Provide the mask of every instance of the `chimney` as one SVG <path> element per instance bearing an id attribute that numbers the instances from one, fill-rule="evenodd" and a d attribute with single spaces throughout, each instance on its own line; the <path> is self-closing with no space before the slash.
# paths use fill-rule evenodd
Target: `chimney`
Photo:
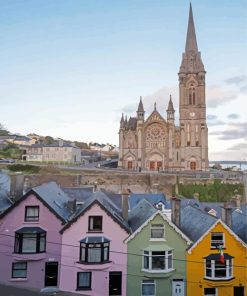
<path id="1" fill-rule="evenodd" d="M 128 200 L 129 198 L 130 190 L 128 189 L 124 189 L 122 192 L 121 196 L 122 210 L 122 215 L 125 220 L 128 221 L 128 216 L 129 204 Z"/>
<path id="2" fill-rule="evenodd" d="M 94 192 L 98 191 L 97 182 L 96 180 L 94 183 L 93 192 L 96 193 Z"/>
<path id="3" fill-rule="evenodd" d="M 17 201 L 19 199 L 23 196 L 24 178 L 24 175 L 22 173 L 18 173 L 18 172 L 10 176 L 10 197 L 13 201 Z"/>
<path id="4" fill-rule="evenodd" d="M 225 204 L 223 208 L 222 206 L 221 214 L 221 218 L 224 223 L 230 228 L 232 228 L 232 207 L 227 204 Z"/>
<path id="5" fill-rule="evenodd" d="M 64 144 L 62 139 L 59 139 L 58 143 L 59 147 L 63 147 Z"/>
<path id="6" fill-rule="evenodd" d="M 70 212 L 74 213 L 76 210 L 76 199 L 72 199 L 74 200 L 69 200 L 67 203 L 67 207 L 70 211 Z"/>
<path id="7" fill-rule="evenodd" d="M 199 193 L 194 192 L 196 193 L 193 194 L 193 197 L 195 200 L 199 202 Z"/>
<path id="8" fill-rule="evenodd" d="M 178 197 L 174 197 L 171 199 L 172 203 L 172 222 L 179 227 L 180 226 L 181 214 L 181 199 L 177 198 Z"/>

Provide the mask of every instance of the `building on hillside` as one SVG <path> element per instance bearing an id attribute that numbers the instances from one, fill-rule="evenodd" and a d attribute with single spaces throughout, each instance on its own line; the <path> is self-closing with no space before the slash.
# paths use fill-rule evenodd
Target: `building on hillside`
<path id="1" fill-rule="evenodd" d="M 175 126 L 175 112 L 171 96 L 166 111 L 167 115 L 166 119 L 161 115 L 155 102 L 153 111 L 149 117 L 145 120 L 145 111 L 142 99 L 140 99 L 136 117 L 124 118 L 123 114 L 120 122 L 119 139 L 119 161 L 118 166 L 127 169 L 134 169 L 141 168 L 151 170 L 207 170 L 209 166 L 208 159 L 208 132 L 206 120 L 205 71 L 200 52 L 198 50 L 192 11 L 191 5 L 190 8 L 186 44 L 178 75 L 179 77 L 179 126 Z"/>
<path id="2" fill-rule="evenodd" d="M 36 144 L 29 146 L 23 146 L 21 147 L 25 150 L 25 154 L 22 155 L 22 160 L 24 161 L 33 162 L 31 161 L 38 162 L 60 162 L 73 163 L 77 163 L 81 162 L 81 149 L 70 143 L 67 143 L 61 140 L 53 144 L 48 145 L 42 144 Z"/>
<path id="3" fill-rule="evenodd" d="M 128 270 L 127 295 L 134 295 L 138 296 L 153 295 L 159 296 L 163 295 L 182 296 L 186 295 L 186 250 L 191 243 L 188 237 L 181 232 L 178 227 L 167 218 L 161 211 L 157 211 L 149 202 L 144 199 L 137 204 L 137 206 L 131 211 L 129 220 L 132 232 L 129 238 L 125 241 L 128 246 Z"/>
<path id="4" fill-rule="evenodd" d="M 61 252 L 61 235 L 59 231 L 73 213 L 73 208 L 70 198 L 53 182 L 35 187 L 4 211 L 0 216 L 0 244 L 1 248 L 0 257 L 0 281 L 8 285 L 15 285 L 23 287 L 35 288 L 40 290 L 46 287 L 58 287 Z"/>

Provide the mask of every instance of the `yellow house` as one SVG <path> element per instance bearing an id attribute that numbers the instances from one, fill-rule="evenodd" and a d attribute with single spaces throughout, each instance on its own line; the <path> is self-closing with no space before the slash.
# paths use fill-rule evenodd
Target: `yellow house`
<path id="1" fill-rule="evenodd" d="M 187 296 L 246 296 L 247 287 L 247 246 L 225 223 L 220 220 L 218 220 L 188 249 L 187 256 Z"/>

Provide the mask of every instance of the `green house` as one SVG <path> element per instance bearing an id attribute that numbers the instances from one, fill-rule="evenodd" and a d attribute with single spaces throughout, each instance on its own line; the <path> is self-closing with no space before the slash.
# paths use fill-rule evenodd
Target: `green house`
<path id="1" fill-rule="evenodd" d="M 128 247 L 127 286 L 127 295 L 132 296 L 186 296 L 186 250 L 191 243 L 188 237 L 160 211 L 155 210 L 154 207 L 145 200 L 143 200 L 130 212 L 129 221 L 133 232 L 125 241 Z"/>

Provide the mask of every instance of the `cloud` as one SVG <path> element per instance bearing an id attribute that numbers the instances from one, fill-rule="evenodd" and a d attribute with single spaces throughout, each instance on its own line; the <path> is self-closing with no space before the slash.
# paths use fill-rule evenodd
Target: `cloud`
<path id="1" fill-rule="evenodd" d="M 234 76 L 225 80 L 225 84 L 226 83 L 230 85 L 238 85 L 243 83 L 247 83 L 247 76 L 245 75 L 240 75 L 238 76 Z"/>
<path id="2" fill-rule="evenodd" d="M 237 150 L 235 151 L 243 150 L 247 151 L 247 142 L 241 142 L 243 143 L 239 143 L 233 146 L 228 148 L 228 150 Z"/>
<path id="3" fill-rule="evenodd" d="M 237 99 L 237 96 L 235 92 L 231 92 L 223 90 L 220 86 L 209 86 L 207 89 L 207 94 L 206 101 L 207 107 L 211 108 L 215 108 L 222 105 L 234 100 Z"/>
<path id="4" fill-rule="evenodd" d="M 226 125 L 226 122 L 219 120 L 215 121 L 214 122 L 212 121 L 208 121 L 207 125 L 210 126 L 219 126 Z"/>
<path id="5" fill-rule="evenodd" d="M 207 116 L 207 120 L 213 120 L 217 119 L 217 115 L 209 114 Z"/>
<path id="6" fill-rule="evenodd" d="M 229 114 L 227 117 L 230 119 L 238 119 L 239 117 L 239 115 L 235 113 L 231 113 L 233 114 Z"/>
<path id="7" fill-rule="evenodd" d="M 213 135 L 218 136 L 218 139 L 221 140 L 231 140 L 242 139 L 246 139 L 247 141 L 247 122 L 243 122 L 243 123 L 229 123 L 227 129 L 220 131 L 211 132 L 210 134 Z"/>
<path id="8" fill-rule="evenodd" d="M 137 104 L 134 105 L 134 104 L 125 105 L 120 111 L 121 112 L 129 114 L 131 114 L 135 112 L 137 110 L 139 101 L 138 100 Z"/>

